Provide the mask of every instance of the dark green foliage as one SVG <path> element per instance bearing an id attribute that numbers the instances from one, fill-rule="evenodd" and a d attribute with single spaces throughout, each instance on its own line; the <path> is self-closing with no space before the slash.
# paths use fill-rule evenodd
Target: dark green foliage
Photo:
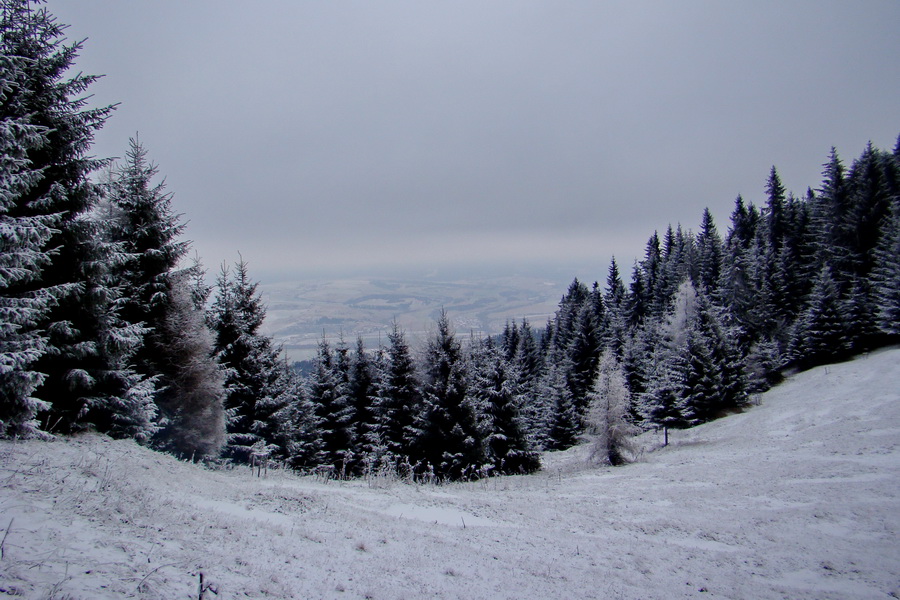
<path id="1" fill-rule="evenodd" d="M 211 313 L 215 342 L 214 346 L 217 359 L 225 374 L 225 404 L 227 423 L 227 438 L 226 455 L 239 460 L 247 460 L 253 447 L 266 447 L 277 455 L 286 456 L 285 431 L 290 428 L 289 416 L 291 400 L 284 392 L 285 371 L 289 368 L 279 359 L 277 350 L 272 347 L 272 340 L 258 331 L 265 316 L 265 309 L 257 291 L 257 284 L 250 281 L 246 262 L 242 260 L 236 264 L 234 273 L 223 267 L 217 281 L 217 292 Z"/>
<path id="2" fill-rule="evenodd" d="M 156 442 L 162 447 L 181 455 L 199 457 L 219 454 L 224 440 L 224 425 L 222 377 L 213 360 L 211 335 L 206 324 L 205 311 L 192 298 L 192 281 L 203 277 L 198 264 L 186 270 L 179 269 L 179 264 L 186 254 L 190 244 L 178 239 L 184 227 L 171 205 L 171 195 L 165 192 L 163 183 L 153 184 L 158 169 L 147 160 L 146 149 L 133 137 L 123 164 L 114 172 L 108 184 L 109 202 L 106 211 L 110 237 L 121 249 L 124 259 L 114 267 L 114 275 L 122 287 L 121 315 L 126 322 L 146 327 L 143 343 L 133 358 L 139 372 L 155 378 L 156 388 L 154 399 L 160 413 Z"/>
<path id="3" fill-rule="evenodd" d="M 324 338 L 319 344 L 314 373 L 310 379 L 307 395 L 316 407 L 322 447 L 321 463 L 333 466 L 337 472 L 346 473 L 354 469 L 356 457 L 353 449 L 356 437 L 356 414 L 350 391 L 350 364 L 347 345 L 341 340 L 333 352 Z"/>
<path id="4" fill-rule="evenodd" d="M 47 422 L 58 431 L 73 431 L 91 427 L 117 435 L 147 439 L 153 430 L 152 382 L 130 369 L 130 358 L 140 345 L 142 330 L 123 322 L 119 314 L 120 285 L 110 278 L 110 265 L 120 259 L 120 250 L 103 242 L 101 224 L 87 217 L 101 196 L 90 175 L 104 163 L 87 157 L 94 135 L 109 115 L 112 108 L 86 109 L 85 92 L 96 78 L 79 74 L 67 79 L 81 44 L 63 45 L 63 29 L 47 11 L 26 0 L 8 0 L 0 19 L 0 53 L 15 69 L 7 69 L 0 112 L 0 123 L 28 128 L 44 138 L 19 147 L 18 161 L 40 177 L 32 177 L 26 186 L 19 186 L 13 202 L 4 207 L 7 219 L 31 219 L 34 224 L 52 224 L 51 236 L 42 236 L 38 252 L 54 251 L 50 260 L 41 264 L 40 277 L 23 277 L 7 283 L 6 295 L 18 298 L 44 298 L 47 302 L 37 321 L 26 325 L 42 332 L 42 346 L 28 367 L 40 376 L 26 378 L 33 383 L 42 382 L 32 395 L 51 404 Z M 48 406 L 29 400 L 31 407 Z"/>
<path id="5" fill-rule="evenodd" d="M 30 367 L 46 350 L 46 334 L 37 327 L 43 314 L 48 310 L 52 297 L 48 292 L 14 291 L 41 278 L 41 269 L 51 260 L 45 246 L 52 234 L 53 217 L 23 217 L 10 214 L 43 175 L 32 168 L 27 156 L 28 151 L 47 142 L 41 128 L 28 123 L 26 118 L 11 116 L 0 121 L 0 437 L 25 437 L 41 435 L 36 416 L 50 405 L 31 396 L 45 377 Z M 18 78 L 21 60 L 0 54 L 0 102 L 4 102 L 11 92 L 10 83 Z"/>
<path id="6" fill-rule="evenodd" d="M 451 330 L 449 318 L 442 310 L 435 334 L 430 338 L 424 353 L 424 367 L 422 392 L 423 410 L 415 421 L 417 432 L 414 457 L 421 463 L 418 470 L 423 473 L 432 473 L 440 479 L 456 480 L 479 469 L 484 461 L 483 447 L 477 422 L 475 408 L 467 395 L 465 369 L 461 347 Z"/>
<path id="7" fill-rule="evenodd" d="M 414 441 L 418 435 L 413 422 L 422 409 L 422 402 L 412 356 L 404 334 L 396 323 L 388 337 L 388 346 L 373 408 L 375 427 L 370 437 L 370 444 L 379 450 L 388 460 L 405 461 L 412 455 Z"/>
<path id="8" fill-rule="evenodd" d="M 892 218 L 885 223 L 882 232 L 881 241 L 875 252 L 876 261 L 873 273 L 874 294 L 876 299 L 876 322 L 881 331 L 895 338 L 900 335 L 900 208 L 895 207 Z"/>
<path id="9" fill-rule="evenodd" d="M 838 289 L 829 266 L 824 266 L 821 271 L 804 309 L 795 325 L 791 342 L 790 352 L 793 362 L 803 367 L 807 367 L 843 357 L 847 354 L 846 324 Z"/>
<path id="10" fill-rule="evenodd" d="M 583 426 L 581 417 L 573 399 L 571 390 L 565 379 L 565 372 L 568 368 L 564 361 L 556 361 L 551 355 L 548 369 L 544 377 L 541 393 L 547 408 L 547 419 L 545 448 L 551 450 L 561 450 L 571 447 L 578 441 Z"/>
<path id="11" fill-rule="evenodd" d="M 503 355 L 502 351 L 494 347 L 489 341 L 477 346 L 470 361 L 471 379 L 468 392 L 474 406 L 479 407 L 485 419 L 480 431 L 484 440 L 485 460 L 491 466 L 491 474 L 506 474 L 529 473 L 539 469 L 540 463 L 537 453 L 532 449 L 519 414 L 520 394 L 516 369 Z"/>
<path id="12" fill-rule="evenodd" d="M 712 216 L 708 208 L 703 213 L 700 231 L 696 240 L 696 274 L 695 281 L 705 294 L 715 294 L 720 280 L 722 269 L 722 256 L 723 252 L 722 241 L 718 233 Z"/>

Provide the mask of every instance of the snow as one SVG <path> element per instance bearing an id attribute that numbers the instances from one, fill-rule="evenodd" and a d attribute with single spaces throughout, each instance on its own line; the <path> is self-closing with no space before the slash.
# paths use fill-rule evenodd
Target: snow
<path id="1" fill-rule="evenodd" d="M 900 348 L 890 348 L 844 363 L 796 374 L 743 413 L 672 435 L 666 449 L 657 434 L 645 434 L 640 462 L 621 468 L 588 467 L 586 446 L 544 456 L 545 470 L 537 474 L 442 486 L 416 486 L 389 480 L 337 482 L 273 471 L 259 479 L 245 469 L 211 472 L 128 442 L 90 435 L 54 442 L 0 442 L 0 595 L 28 598 L 91 599 L 114 598 L 198 598 L 199 572 L 219 591 L 204 598 L 734 598 L 900 598 Z"/>

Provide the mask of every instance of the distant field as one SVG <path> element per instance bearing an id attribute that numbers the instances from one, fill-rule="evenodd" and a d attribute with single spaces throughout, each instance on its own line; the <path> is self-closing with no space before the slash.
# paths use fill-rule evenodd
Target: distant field
<path id="1" fill-rule="evenodd" d="M 542 327 L 555 310 L 571 279 L 560 277 L 556 279 L 512 275 L 497 277 L 475 277 L 451 280 L 386 278 L 367 278 L 324 280 L 267 284 L 260 288 L 268 308 L 266 329 L 285 349 L 292 361 L 310 358 L 323 335 L 333 341 L 342 336 L 353 345 L 357 336 L 362 336 L 368 348 L 373 348 L 385 341 L 395 319 L 413 344 L 421 341 L 433 325 L 442 308 L 448 312 L 459 336 L 492 335 L 501 332 L 507 321 L 527 318 L 534 327 Z"/>

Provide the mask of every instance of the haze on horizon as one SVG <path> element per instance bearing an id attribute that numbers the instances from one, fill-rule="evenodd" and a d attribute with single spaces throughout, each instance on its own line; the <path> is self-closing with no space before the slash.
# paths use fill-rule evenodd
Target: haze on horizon
<path id="1" fill-rule="evenodd" d="M 672 223 L 696 230 L 704 206 L 711 209 L 723 234 L 736 195 L 761 205 L 769 168 L 775 164 L 787 188 L 799 196 L 820 183 L 821 166 L 833 145 L 848 164 L 868 143 L 892 149 L 900 132 L 900 3 L 884 0 L 856 4 L 832 1 L 729 3 L 710 2 L 467 1 L 443 4 L 406 1 L 321 3 L 275 0 L 258 7 L 236 2 L 193 1 L 50 0 L 48 10 L 69 26 L 69 39 L 88 38 L 76 66 L 84 72 L 107 75 L 90 88 L 95 104 L 122 103 L 96 139 L 96 156 L 122 156 L 129 137 L 139 134 L 189 223 L 186 234 L 211 272 L 243 255 L 255 278 L 271 281 L 406 269 L 422 272 L 483 267 L 570 269 L 583 278 L 601 279 L 613 253 L 626 272 L 652 232 Z"/>

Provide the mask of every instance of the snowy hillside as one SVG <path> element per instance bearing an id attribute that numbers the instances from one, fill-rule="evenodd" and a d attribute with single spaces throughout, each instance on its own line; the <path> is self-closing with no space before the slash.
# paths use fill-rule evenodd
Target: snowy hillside
<path id="1" fill-rule="evenodd" d="M 271 471 L 266 479 L 251 477 L 247 470 L 210 472 L 149 451 L 132 442 L 89 436 L 49 444 L 0 442 L 0 596 L 67 599 L 128 598 L 197 599 L 200 571 L 219 593 L 205 592 L 204 598 L 668 598 L 899 598 L 900 584 L 900 348 L 795 375 L 745 413 L 675 434 L 671 446 L 660 450 L 657 435 L 644 435 L 645 454 L 639 463 L 619 469 L 590 469 L 581 461 L 582 448 L 545 456 L 545 470 L 535 475 L 437 487 L 383 481 L 324 482 Z"/>

